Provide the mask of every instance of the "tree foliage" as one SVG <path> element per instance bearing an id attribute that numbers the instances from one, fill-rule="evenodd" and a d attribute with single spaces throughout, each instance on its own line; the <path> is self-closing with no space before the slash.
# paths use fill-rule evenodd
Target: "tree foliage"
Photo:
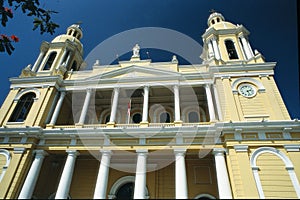
<path id="1" fill-rule="evenodd" d="M 46 33 L 50 33 L 51 35 L 56 31 L 54 30 L 60 26 L 53 22 L 51 18 L 52 14 L 58 13 L 56 11 L 48 10 L 43 9 L 40 5 L 39 0 L 0 0 L 0 21 L 2 26 L 5 28 L 9 20 L 13 18 L 13 10 L 15 11 L 20 10 L 29 17 L 33 17 L 33 30 L 39 29 L 40 34 Z M 14 48 L 12 43 L 20 41 L 18 37 L 14 35 L 9 36 L 5 34 L 0 34 L 0 52 L 5 52 L 11 55 Z"/>

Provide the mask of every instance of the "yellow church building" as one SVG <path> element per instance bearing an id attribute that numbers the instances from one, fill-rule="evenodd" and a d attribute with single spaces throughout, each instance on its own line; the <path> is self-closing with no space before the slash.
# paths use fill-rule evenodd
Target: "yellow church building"
<path id="1" fill-rule="evenodd" d="M 97 60 L 90 70 L 83 70 L 83 45 L 80 40 L 83 36 L 82 28 L 76 24 L 68 27 L 66 34 L 59 35 L 50 42 L 42 42 L 39 55 L 34 64 L 23 69 L 19 77 L 10 78 L 10 90 L 0 110 L 0 199 L 53 199 L 78 198 L 91 199 L 146 199 L 180 198 L 201 199 L 270 198 L 300 198 L 300 122 L 296 119 L 291 119 L 275 82 L 274 75 L 275 62 L 266 62 L 262 54 L 250 46 L 248 30 L 242 25 L 236 25 L 225 20 L 222 14 L 213 11 L 207 21 L 208 26 L 202 37 L 203 41 L 202 64 L 181 65 L 175 55 L 169 62 L 153 62 L 149 59 L 141 59 L 139 44 L 133 46 L 131 59 L 119 61 L 115 64 L 102 65 Z"/>

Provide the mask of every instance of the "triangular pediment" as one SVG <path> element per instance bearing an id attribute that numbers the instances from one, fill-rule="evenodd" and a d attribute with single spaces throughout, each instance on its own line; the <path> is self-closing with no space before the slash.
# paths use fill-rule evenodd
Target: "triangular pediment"
<path id="1" fill-rule="evenodd" d="M 122 68 L 99 74 L 89 78 L 89 80 L 108 79 L 116 79 L 125 78 L 123 79 L 130 78 L 147 78 L 172 77 L 176 77 L 181 76 L 180 73 L 172 71 L 157 69 L 159 68 L 151 68 L 151 66 L 139 66 L 133 65 L 131 66 Z"/>

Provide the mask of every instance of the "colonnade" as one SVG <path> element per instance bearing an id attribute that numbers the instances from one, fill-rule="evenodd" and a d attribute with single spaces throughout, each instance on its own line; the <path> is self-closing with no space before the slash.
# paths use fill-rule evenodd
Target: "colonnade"
<path id="1" fill-rule="evenodd" d="M 213 97 L 211 87 L 211 83 L 203 85 L 205 89 L 210 119 L 210 121 L 216 121 L 216 110 L 215 105 L 213 101 Z M 119 99 L 120 97 L 120 88 L 119 87 L 113 89 L 111 109 L 110 118 L 109 123 L 116 123 L 116 117 Z M 174 99 L 174 112 L 175 110 L 174 122 L 178 122 L 182 121 L 181 116 L 180 109 L 181 111 L 180 104 L 180 88 L 178 85 L 174 85 L 173 87 Z M 91 98 L 94 89 L 88 88 L 86 90 L 86 94 L 85 98 L 81 112 L 78 124 L 84 124 L 85 118 L 87 114 L 89 105 Z M 143 105 L 142 122 L 146 123 L 148 122 L 149 104 L 149 95 L 150 85 L 144 86 Z M 60 96 L 55 107 L 50 121 L 50 125 L 55 125 L 63 102 L 66 95 L 66 91 L 61 91 Z"/>
<path id="2" fill-rule="evenodd" d="M 212 152 L 214 156 L 219 194 L 219 199 L 228 199 L 232 198 L 232 194 L 226 166 L 225 155 L 225 149 L 221 148 L 215 148 Z M 186 172 L 185 157 L 186 149 L 181 149 L 174 149 L 175 167 L 175 195 L 176 199 L 188 199 L 188 182 Z M 67 199 L 68 197 L 73 174 L 75 166 L 76 159 L 79 154 L 79 152 L 75 150 L 67 150 L 67 158 L 59 182 L 55 197 L 55 199 Z M 146 199 L 146 186 L 147 164 L 148 149 L 141 149 L 136 151 L 137 160 L 136 165 L 134 195 L 134 199 Z M 32 197 L 42 165 L 44 157 L 48 155 L 45 151 L 39 150 L 35 152 L 35 157 L 26 178 L 19 196 L 19 199 L 29 199 Z M 94 191 L 94 199 L 103 199 L 107 198 L 107 193 L 106 195 L 109 172 L 111 161 L 112 151 L 108 150 L 101 150 L 100 152 L 102 155 L 96 183 Z"/>

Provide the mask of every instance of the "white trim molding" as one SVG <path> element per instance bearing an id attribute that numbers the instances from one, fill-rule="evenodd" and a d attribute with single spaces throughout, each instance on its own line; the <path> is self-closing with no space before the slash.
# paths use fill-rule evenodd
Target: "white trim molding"
<path id="1" fill-rule="evenodd" d="M 298 198 L 300 198 L 300 187 L 298 179 L 294 170 L 294 168 L 293 164 L 285 154 L 279 150 L 275 148 L 271 147 L 260 147 L 253 152 L 250 158 L 250 163 L 254 177 L 260 198 L 265 198 L 263 190 L 258 171 L 260 169 L 259 168 L 256 164 L 256 163 L 258 156 L 264 153 L 269 153 L 273 154 L 277 156 L 284 162 L 286 170 L 288 171 L 291 181 L 293 185 Z"/>
<path id="2" fill-rule="evenodd" d="M 110 199 L 114 199 L 116 198 L 116 194 L 121 186 L 122 186 L 127 183 L 132 182 L 134 185 L 135 181 L 135 176 L 126 176 L 119 178 L 112 186 L 109 193 L 108 198 Z M 145 188 L 146 192 L 145 190 L 146 199 L 149 199 L 149 195 L 148 191 L 147 186 Z"/>
<path id="3" fill-rule="evenodd" d="M 9 165 L 11 158 L 11 156 L 9 151 L 5 149 L 0 149 L 0 155 L 2 155 L 6 158 L 6 162 L 2 169 L 2 173 L 0 175 L 0 183 L 1 181 L 2 180 Z"/>
<path id="4" fill-rule="evenodd" d="M 232 92 L 235 94 L 239 93 L 238 92 L 238 88 L 237 90 L 238 86 L 242 83 L 246 83 L 245 82 L 251 83 L 257 87 L 258 88 L 258 92 L 264 92 L 265 90 L 265 88 L 261 82 L 255 79 L 248 77 L 242 77 L 244 78 L 239 78 L 233 82 L 231 88 L 232 86 Z"/>

